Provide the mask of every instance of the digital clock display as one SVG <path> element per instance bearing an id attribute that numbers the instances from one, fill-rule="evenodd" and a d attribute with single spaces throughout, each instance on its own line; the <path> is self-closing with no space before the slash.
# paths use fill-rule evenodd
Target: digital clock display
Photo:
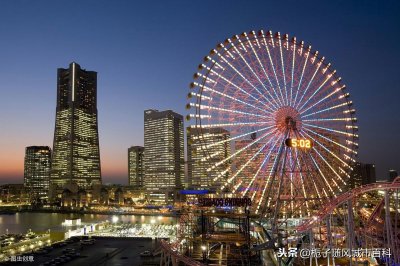
<path id="1" fill-rule="evenodd" d="M 286 139 L 285 143 L 288 147 L 295 148 L 299 148 L 308 149 L 312 148 L 312 144 L 311 140 L 307 139 L 299 139 L 293 138 L 289 138 L 287 139 Z"/>

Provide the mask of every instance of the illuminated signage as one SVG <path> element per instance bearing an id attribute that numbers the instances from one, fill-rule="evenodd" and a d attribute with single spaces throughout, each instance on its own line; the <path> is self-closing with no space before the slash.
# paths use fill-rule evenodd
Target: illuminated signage
<path id="1" fill-rule="evenodd" d="M 251 206 L 251 199 L 249 198 L 200 198 L 198 201 L 198 205 L 204 207 L 213 207 L 211 206 L 218 207 L 244 207 Z"/>
<path id="2" fill-rule="evenodd" d="M 312 144 L 311 140 L 307 139 L 299 139 L 293 138 L 289 138 L 287 139 L 286 139 L 285 143 L 288 147 L 295 148 L 299 148 L 308 149 L 312 148 Z"/>

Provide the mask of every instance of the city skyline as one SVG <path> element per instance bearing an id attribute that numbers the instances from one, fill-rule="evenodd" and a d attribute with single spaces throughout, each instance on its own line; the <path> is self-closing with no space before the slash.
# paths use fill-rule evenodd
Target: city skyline
<path id="1" fill-rule="evenodd" d="M 56 89 L 56 69 L 73 61 L 79 62 L 84 68 L 99 71 L 99 120 L 101 164 L 104 183 L 128 183 L 126 149 L 133 145 L 143 145 L 143 110 L 153 108 L 164 110 L 171 109 L 183 115 L 187 113 L 184 109 L 189 82 L 198 64 L 212 46 L 227 36 L 245 31 L 268 28 L 295 36 L 320 49 L 332 62 L 351 91 L 359 119 L 360 133 L 360 161 L 377 165 L 377 178 L 387 177 L 389 168 L 400 169 L 396 154 L 399 144 L 392 143 L 400 124 L 395 112 L 399 93 L 396 89 L 398 78 L 395 65 L 400 56 L 396 47 L 398 40 L 396 25 L 396 13 L 399 9 L 398 3 L 371 4 L 332 3 L 328 5 L 317 4 L 311 17 L 307 10 L 312 4 L 299 7 L 297 22 L 284 22 L 285 18 L 293 17 L 293 8 L 282 18 L 269 12 L 263 16 L 249 15 L 254 11 L 259 14 L 271 4 L 258 9 L 244 4 L 225 8 L 222 15 L 217 10 L 223 6 L 219 4 L 211 11 L 211 19 L 203 24 L 192 18 L 190 5 L 182 3 L 167 4 L 159 3 L 154 6 L 134 5 L 124 2 L 117 6 L 104 3 L 94 9 L 90 17 L 93 22 L 86 20 L 87 11 L 92 9 L 91 5 L 83 3 L 82 10 L 70 12 L 74 6 L 67 3 L 63 12 L 57 14 L 59 4 L 38 4 L 35 8 L 25 6 L 21 3 L 13 6 L 5 4 L 1 12 L 1 34 L 8 42 L 2 43 L 4 55 L 0 74 L 2 97 L 0 101 L 0 121 L 2 125 L 0 161 L 0 183 L 22 183 L 24 150 L 26 146 L 38 145 L 51 146 L 54 129 Z M 76 17 L 71 26 L 65 26 L 63 21 L 70 16 Z M 241 19 L 234 15 L 242 8 L 248 12 Z M 176 19 L 168 12 L 175 9 L 180 11 Z M 68 39 L 76 30 L 77 44 Z M 79 24 L 84 23 L 91 31 L 77 28 Z M 205 2 L 203 9 L 209 8 L 213 2 Z M 276 4 L 275 8 L 284 10 L 284 4 Z M 40 18 L 44 11 L 50 15 L 45 18 Z M 203 10 L 195 10 L 198 19 Z M 150 7 L 154 12 L 149 16 Z"/>

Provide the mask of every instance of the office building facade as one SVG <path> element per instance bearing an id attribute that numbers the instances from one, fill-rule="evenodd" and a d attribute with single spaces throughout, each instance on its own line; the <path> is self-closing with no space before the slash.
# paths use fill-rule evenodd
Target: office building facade
<path id="1" fill-rule="evenodd" d="M 397 176 L 398 178 L 398 172 L 396 170 L 392 169 L 390 169 L 389 172 L 388 182 L 392 182 L 394 181 Z"/>
<path id="2" fill-rule="evenodd" d="M 49 189 L 50 176 L 51 162 L 51 151 L 50 147 L 46 146 L 30 146 L 25 148 L 24 169 L 24 187 L 28 192 L 31 198 L 31 201 L 43 200 L 47 198 Z"/>
<path id="3" fill-rule="evenodd" d="M 134 186 L 139 188 L 143 187 L 144 175 L 144 147 L 138 146 L 133 146 L 128 149 L 128 171 L 129 179 L 128 181 L 130 186 Z"/>
<path id="4" fill-rule="evenodd" d="M 93 71 L 87 71 L 81 68 L 78 64 L 73 62 L 67 69 L 59 68 L 57 74 L 57 103 L 52 162 L 51 177 L 51 184 L 60 187 L 70 184 L 76 184 L 80 187 L 88 187 L 95 184 L 101 184 L 100 152 L 99 147 L 98 124 L 97 101 L 97 73 Z"/>
<path id="5" fill-rule="evenodd" d="M 228 158 L 231 154 L 230 147 L 230 132 L 222 128 L 199 129 L 197 128 L 188 128 L 187 135 L 188 177 L 189 183 L 189 187 L 193 189 L 216 190 L 225 183 L 231 171 L 230 169 L 231 161 L 227 160 L 215 167 L 213 165 Z"/>
<path id="6" fill-rule="evenodd" d="M 183 116 L 170 110 L 163 111 L 153 110 L 144 110 L 144 141 L 145 155 L 144 159 L 145 171 L 144 185 L 151 201 L 162 204 L 164 202 L 168 203 L 172 202 L 176 194 L 176 190 L 182 188 L 184 184 L 184 146 L 183 123 Z"/>
<path id="7" fill-rule="evenodd" d="M 350 188 L 353 188 L 358 187 L 362 185 L 371 184 L 376 182 L 376 172 L 375 165 L 373 164 L 369 164 L 358 162 L 357 161 L 353 167 L 353 171 L 350 175 L 350 183 L 349 181 Z"/>

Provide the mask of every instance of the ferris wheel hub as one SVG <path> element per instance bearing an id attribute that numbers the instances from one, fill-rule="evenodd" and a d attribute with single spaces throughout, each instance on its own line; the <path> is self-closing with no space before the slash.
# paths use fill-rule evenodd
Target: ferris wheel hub
<path id="1" fill-rule="evenodd" d="M 283 133 L 287 131 L 288 129 L 291 130 L 300 130 L 302 125 L 302 123 L 299 112 L 294 108 L 290 106 L 283 106 L 278 109 L 275 113 L 275 124 L 278 130 Z"/>

